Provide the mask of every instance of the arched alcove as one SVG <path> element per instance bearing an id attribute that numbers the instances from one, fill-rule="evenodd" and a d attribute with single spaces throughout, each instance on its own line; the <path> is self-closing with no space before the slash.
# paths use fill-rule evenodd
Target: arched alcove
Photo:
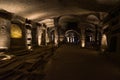
<path id="1" fill-rule="evenodd" d="M 25 26 L 23 24 L 19 22 L 20 23 L 12 23 L 10 29 L 10 33 L 11 43 L 10 47 L 12 50 L 16 49 L 14 50 L 19 49 L 25 48 L 25 31 L 23 27 Z"/>
<path id="2" fill-rule="evenodd" d="M 11 38 L 22 38 L 22 29 L 16 24 L 12 24 L 11 27 Z"/>
<path id="3" fill-rule="evenodd" d="M 80 36 L 78 32 L 74 30 L 67 30 L 65 33 L 65 42 L 70 43 L 78 44 L 80 41 Z"/>

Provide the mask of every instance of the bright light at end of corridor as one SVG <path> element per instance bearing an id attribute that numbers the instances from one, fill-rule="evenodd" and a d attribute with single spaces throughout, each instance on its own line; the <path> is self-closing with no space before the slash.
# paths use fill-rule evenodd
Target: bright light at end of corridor
<path id="1" fill-rule="evenodd" d="M 105 34 L 102 36 L 102 45 L 107 46 L 107 38 Z"/>
<path id="2" fill-rule="evenodd" d="M 80 41 L 82 42 L 82 45 L 80 46 L 85 47 L 85 41 L 84 40 Z"/>
<path id="3" fill-rule="evenodd" d="M 107 47 L 107 38 L 105 34 L 103 34 L 101 44 L 102 44 L 101 47 L 102 51 L 106 51 L 105 50 Z"/>

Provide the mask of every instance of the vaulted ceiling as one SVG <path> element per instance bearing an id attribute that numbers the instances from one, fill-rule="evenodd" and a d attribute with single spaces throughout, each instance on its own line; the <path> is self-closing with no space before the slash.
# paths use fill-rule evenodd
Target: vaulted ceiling
<path id="1" fill-rule="evenodd" d="M 58 16 L 62 15 L 71 14 L 83 14 L 93 12 L 107 12 L 113 7 L 120 2 L 120 0 L 0 0 L 0 8 L 16 14 L 29 19 L 35 20 L 39 20 L 43 18 Z"/>

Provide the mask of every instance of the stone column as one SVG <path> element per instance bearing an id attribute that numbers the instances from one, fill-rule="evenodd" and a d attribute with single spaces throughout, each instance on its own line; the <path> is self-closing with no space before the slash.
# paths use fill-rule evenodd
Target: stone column
<path id="1" fill-rule="evenodd" d="M 27 20 L 26 21 L 25 27 L 26 29 L 26 46 L 28 50 L 32 50 L 32 28 L 31 21 Z"/>
<path id="2" fill-rule="evenodd" d="M 38 41 L 37 39 L 38 43 L 38 46 L 41 46 L 42 39 L 40 38 L 42 38 L 42 34 L 43 32 L 40 26 L 38 26 L 37 29 L 37 37 Z"/>
<path id="3" fill-rule="evenodd" d="M 0 49 L 5 49 L 5 50 L 10 48 L 10 23 L 11 25 L 10 21 L 7 20 L 3 18 L 0 18 Z"/>

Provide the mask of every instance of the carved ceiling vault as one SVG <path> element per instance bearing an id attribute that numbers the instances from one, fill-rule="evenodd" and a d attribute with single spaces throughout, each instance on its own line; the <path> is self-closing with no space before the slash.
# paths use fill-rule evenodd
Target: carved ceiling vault
<path id="1" fill-rule="evenodd" d="M 38 21 L 41 19 L 49 17 L 53 17 L 60 16 L 62 13 L 62 15 L 73 14 L 77 15 L 89 13 L 94 12 L 107 12 L 114 6 L 119 3 L 119 0 L 0 0 L 0 8 L 16 14 L 21 16 L 27 18 Z"/>

